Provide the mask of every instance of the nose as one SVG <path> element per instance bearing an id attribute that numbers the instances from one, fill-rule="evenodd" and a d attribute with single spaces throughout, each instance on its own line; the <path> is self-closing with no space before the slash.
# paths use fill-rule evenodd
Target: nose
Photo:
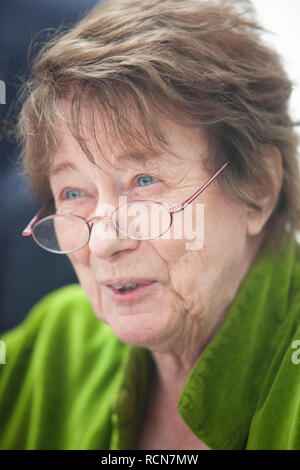
<path id="1" fill-rule="evenodd" d="M 89 245 L 90 252 L 99 258 L 109 258 L 130 250 L 136 249 L 139 245 L 140 241 L 138 240 L 128 238 L 127 236 L 119 232 L 117 228 L 114 225 L 111 218 L 100 218 L 93 221 L 92 224 Z"/>

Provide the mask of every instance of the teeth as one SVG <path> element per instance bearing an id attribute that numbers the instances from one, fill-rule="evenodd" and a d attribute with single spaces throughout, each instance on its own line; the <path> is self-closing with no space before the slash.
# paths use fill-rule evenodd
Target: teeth
<path id="1" fill-rule="evenodd" d="M 137 283 L 126 283 L 128 284 L 120 285 L 113 285 L 114 288 L 120 290 L 132 290 L 138 287 L 140 285 Z"/>

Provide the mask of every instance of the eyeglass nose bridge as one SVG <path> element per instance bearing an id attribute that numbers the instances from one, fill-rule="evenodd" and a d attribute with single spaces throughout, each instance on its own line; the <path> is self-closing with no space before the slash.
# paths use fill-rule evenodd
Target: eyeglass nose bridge
<path id="1" fill-rule="evenodd" d="M 95 222 L 102 220 L 106 220 L 108 219 L 112 220 L 112 216 L 95 216 L 89 219 L 85 219 L 85 221 L 89 228 L 90 235 L 91 235 L 91 231 Z M 114 222 L 113 225 L 115 226 Z"/>
<path id="2" fill-rule="evenodd" d="M 114 228 L 115 230 L 119 230 L 119 228 L 115 223 L 113 217 L 113 215 L 109 216 L 105 216 L 101 215 L 103 216 L 95 216 L 89 219 L 86 219 L 85 221 L 88 226 L 89 230 L 89 237 L 87 241 L 87 243 L 90 241 L 91 233 L 95 222 L 102 220 L 111 220 Z"/>
<path id="3" fill-rule="evenodd" d="M 112 216 L 96 216 L 86 220 L 86 224 L 87 223 L 89 224 L 102 219 L 112 219 Z"/>
<path id="4" fill-rule="evenodd" d="M 183 209 L 182 205 L 178 206 L 176 205 L 176 210 L 169 209 L 162 203 L 154 201 L 137 200 L 132 203 L 151 203 L 151 205 L 164 206 L 167 210 L 169 214 L 170 219 L 168 227 L 164 231 L 158 235 L 154 237 L 146 238 L 139 238 L 133 237 L 123 231 L 118 225 L 115 221 L 114 215 L 120 208 L 124 206 L 128 207 L 128 204 L 115 208 L 110 216 L 95 216 L 89 219 L 84 219 L 89 229 L 89 237 L 87 243 L 90 241 L 91 234 L 94 222 L 101 220 L 111 220 L 115 230 L 119 232 L 119 233 L 127 238 L 143 241 L 141 240 L 150 240 L 158 238 L 166 232 L 172 227 L 173 223 L 173 214 Z"/>

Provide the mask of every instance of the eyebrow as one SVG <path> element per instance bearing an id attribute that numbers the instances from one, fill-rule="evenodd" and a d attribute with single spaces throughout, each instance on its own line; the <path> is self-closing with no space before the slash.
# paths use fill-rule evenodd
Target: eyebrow
<path id="1" fill-rule="evenodd" d="M 50 173 L 50 176 L 56 176 L 61 173 L 74 171 L 78 171 L 78 168 L 71 162 L 64 161 L 66 162 L 62 162 L 52 168 L 49 173 Z"/>
<path id="2" fill-rule="evenodd" d="M 161 150 L 147 149 L 148 150 L 141 151 L 133 150 L 129 152 L 127 152 L 123 155 L 120 155 L 120 159 L 127 159 L 135 161 L 146 160 L 152 159 L 153 157 L 155 158 L 160 157 L 163 155 L 163 151 Z"/>
<path id="3" fill-rule="evenodd" d="M 145 151 L 138 151 L 132 150 L 134 151 L 124 153 L 119 155 L 118 158 L 120 161 L 125 160 L 130 160 L 136 162 L 151 163 L 151 159 L 156 160 L 163 155 L 163 151 L 159 150 L 154 150 L 148 149 Z M 71 162 L 67 161 L 64 161 L 52 167 L 49 173 L 51 177 L 56 176 L 62 173 L 69 172 L 79 171 L 77 166 Z"/>

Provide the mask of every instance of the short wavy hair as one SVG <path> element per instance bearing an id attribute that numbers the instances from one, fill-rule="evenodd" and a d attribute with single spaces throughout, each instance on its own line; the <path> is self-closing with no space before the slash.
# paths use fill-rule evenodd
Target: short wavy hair
<path id="1" fill-rule="evenodd" d="M 111 0 L 97 5 L 71 29 L 57 32 L 41 49 L 33 63 L 30 76 L 23 87 L 21 98 L 22 106 L 17 125 L 17 137 L 21 145 L 25 170 L 39 196 L 44 199 L 51 195 L 48 178 L 49 166 L 57 148 L 56 115 L 62 117 L 88 157 L 94 160 L 82 134 L 81 121 L 82 112 L 88 115 L 91 134 L 97 143 L 97 123 L 99 119 L 109 133 L 120 140 L 125 146 L 142 145 L 146 146 L 163 145 L 167 142 L 157 122 L 157 112 L 183 124 L 204 129 L 209 141 L 209 154 L 204 166 L 211 175 L 228 159 L 232 162 L 216 181 L 228 196 L 256 210 L 261 210 L 255 199 L 245 188 L 254 187 L 258 190 L 270 178 L 264 157 L 266 146 L 275 146 L 281 152 L 283 168 L 283 182 L 276 206 L 267 223 L 267 244 L 277 249 L 285 231 L 295 236 L 300 224 L 300 183 L 297 153 L 298 137 L 288 109 L 292 85 L 284 69 L 279 55 L 261 40 L 261 30 L 249 1 L 207 0 Z M 142 124 L 143 132 L 138 131 L 129 115 L 129 99 L 133 105 Z M 67 117 L 61 104 L 66 97 L 70 98 L 71 110 Z"/>

